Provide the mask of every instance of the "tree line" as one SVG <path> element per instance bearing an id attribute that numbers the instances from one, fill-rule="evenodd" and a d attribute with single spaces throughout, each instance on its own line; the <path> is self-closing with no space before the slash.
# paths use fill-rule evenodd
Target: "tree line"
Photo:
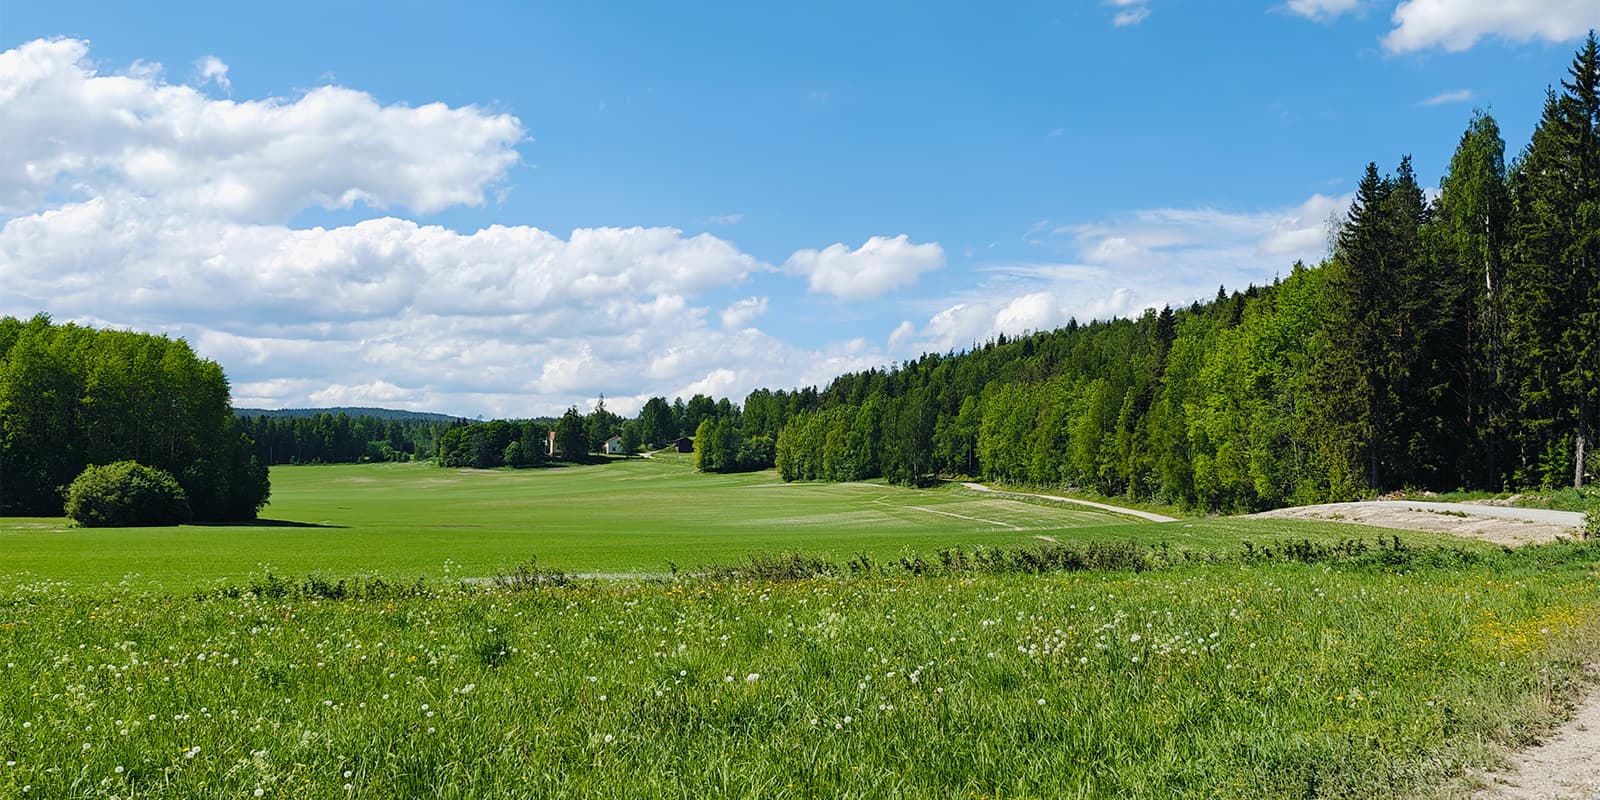
<path id="1" fill-rule="evenodd" d="M 253 453 L 262 464 L 349 463 L 372 461 L 405 461 L 429 457 L 437 450 L 439 441 L 446 431 L 464 424 L 461 420 L 446 422 L 418 419 L 386 419 L 375 415 L 320 412 L 303 416 L 265 415 L 240 415 L 240 427 L 254 442 Z"/>
<path id="2" fill-rule="evenodd" d="M 1506 489 L 1582 485 L 1594 476 L 1593 442 L 1600 371 L 1600 59 L 1592 32 L 1558 89 L 1551 88 L 1530 142 L 1508 165 L 1497 121 L 1481 111 L 1471 118 L 1433 201 L 1428 200 L 1407 156 L 1389 173 L 1369 163 L 1328 259 L 1313 268 L 1296 263 L 1288 277 L 1183 308 L 992 341 L 969 353 L 924 356 L 896 367 L 841 376 L 811 402 L 788 407 L 776 440 L 775 462 L 785 480 L 854 480 L 876 476 L 913 484 L 935 474 L 973 475 L 1004 482 L 1073 485 L 1202 508 L 1236 510 L 1352 498 L 1377 490 L 1405 487 Z"/>
<path id="3" fill-rule="evenodd" d="M 65 488 L 89 466 L 129 461 L 167 472 L 181 486 L 194 519 L 209 521 L 252 519 L 266 501 L 270 490 L 267 466 L 252 456 L 252 442 L 233 417 L 228 381 L 217 363 L 197 357 L 186 341 L 147 334 L 53 323 L 48 315 L 40 314 L 26 321 L 11 317 L 0 318 L 0 514 L 56 516 L 62 514 Z"/>

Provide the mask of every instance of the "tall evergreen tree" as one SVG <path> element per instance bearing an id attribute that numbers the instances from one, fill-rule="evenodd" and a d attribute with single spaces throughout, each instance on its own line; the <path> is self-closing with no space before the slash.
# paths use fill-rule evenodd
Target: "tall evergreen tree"
<path id="1" fill-rule="evenodd" d="M 559 454 L 563 459 L 571 461 L 582 461 L 589 448 L 589 436 L 584 416 L 580 414 L 575 406 L 569 408 L 558 421 L 556 427 L 556 443 Z"/>
<path id="2" fill-rule="evenodd" d="M 1450 465 L 1466 484 L 1496 486 L 1503 484 L 1501 448 L 1506 422 L 1504 323 L 1504 256 L 1509 209 L 1503 141 L 1494 118 L 1478 110 L 1464 132 L 1441 185 L 1430 241 L 1439 265 L 1440 305 L 1448 310 L 1452 324 L 1444 334 L 1448 342 L 1442 366 L 1461 412 L 1451 436 L 1462 443 Z"/>
<path id="3" fill-rule="evenodd" d="M 1508 331 L 1517 400 L 1519 462 L 1517 474 L 1522 483 L 1582 485 L 1586 478 L 1594 420 L 1600 337 L 1600 173 L 1597 132 L 1600 127 L 1600 57 L 1593 32 L 1575 57 L 1562 94 L 1549 90 L 1540 122 L 1512 172 L 1512 261 L 1508 269 Z"/>

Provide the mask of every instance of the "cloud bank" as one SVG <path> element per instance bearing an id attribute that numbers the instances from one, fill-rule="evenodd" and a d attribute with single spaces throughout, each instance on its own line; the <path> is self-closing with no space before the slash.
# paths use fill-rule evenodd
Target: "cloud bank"
<path id="1" fill-rule="evenodd" d="M 464 232 L 427 222 L 424 215 L 455 206 L 482 206 L 505 188 L 530 137 L 518 117 L 477 106 L 385 104 L 359 90 L 325 85 L 288 97 L 233 99 L 228 66 L 215 55 L 196 62 L 191 85 L 169 83 L 158 65 L 140 62 L 113 74 L 92 63 L 88 42 L 60 39 L 32 41 L 0 54 L 0 313 L 158 331 L 188 338 L 202 354 L 225 365 L 239 406 L 377 405 L 489 416 L 551 415 L 604 394 L 610 408 L 629 414 L 651 394 L 741 396 L 754 387 L 825 384 L 839 373 L 980 342 L 990 336 L 1127 313 L 1173 299 L 1207 296 L 1219 278 L 1234 287 L 1320 256 L 1326 240 L 1325 220 L 1346 200 L 1317 195 L 1296 207 L 1256 213 L 1181 208 L 1134 211 L 1093 222 L 1043 223 L 1028 233 L 1037 261 L 983 267 L 976 285 L 954 294 L 918 298 L 907 293 L 948 263 L 944 247 L 900 234 L 797 250 L 778 264 L 766 263 L 722 237 L 667 227 L 591 227 L 560 234 L 528 225 L 494 225 Z M 802 347 L 764 330 L 801 288 L 848 310 L 891 301 L 911 317 L 870 336 Z M 372 211 L 370 219 L 332 227 L 296 227 L 297 214 L 318 207 Z M 794 284 L 783 296 L 750 286 L 763 280 Z"/>
<path id="2" fill-rule="evenodd" d="M 777 271 L 721 238 L 664 227 L 583 228 L 564 237 L 529 225 L 494 225 L 468 234 L 390 214 L 334 228 L 292 228 L 293 217 L 306 208 L 355 208 L 426 214 L 454 206 L 481 206 L 506 184 L 528 134 L 517 117 L 472 106 L 383 104 L 362 91 L 326 85 L 289 97 L 239 101 L 208 96 L 201 87 L 231 91 L 228 66 L 214 55 L 195 63 L 195 86 L 166 82 L 159 65 L 139 62 L 120 74 L 104 73 L 90 59 L 87 41 L 35 40 L 0 54 L 0 271 L 0 312 L 27 315 L 43 310 L 60 319 L 181 334 L 228 369 L 239 405 L 375 404 L 494 415 L 550 414 L 605 393 L 618 411 L 642 403 L 641 386 L 670 395 L 700 390 L 739 394 L 757 385 L 825 382 L 838 372 L 882 363 L 884 355 L 859 341 L 801 349 L 751 327 L 767 310 L 767 297 L 750 297 L 713 314 L 705 301 L 742 285 L 753 273 Z M 938 245 L 914 245 L 903 237 L 875 237 L 853 251 L 839 243 L 790 258 L 816 290 L 847 299 L 881 296 L 943 262 Z"/>

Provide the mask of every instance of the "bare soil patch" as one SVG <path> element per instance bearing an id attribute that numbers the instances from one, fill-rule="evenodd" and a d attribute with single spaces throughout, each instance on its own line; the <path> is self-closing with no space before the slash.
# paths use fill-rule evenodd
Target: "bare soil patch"
<path id="1" fill-rule="evenodd" d="M 1308 519 L 1345 522 L 1385 528 L 1439 532 L 1511 546 L 1548 542 L 1563 536 L 1576 536 L 1582 527 L 1582 515 L 1577 513 L 1459 503 L 1419 502 L 1397 500 L 1325 504 L 1279 509 L 1249 516 L 1267 518 Z"/>

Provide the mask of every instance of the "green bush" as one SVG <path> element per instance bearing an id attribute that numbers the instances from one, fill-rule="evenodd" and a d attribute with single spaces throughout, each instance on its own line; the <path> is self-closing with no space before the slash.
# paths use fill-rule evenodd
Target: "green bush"
<path id="1" fill-rule="evenodd" d="M 1586 539 L 1600 539 L 1600 500 L 1592 501 L 1585 515 L 1585 520 L 1584 531 Z"/>
<path id="2" fill-rule="evenodd" d="M 162 470 L 145 466 L 133 461 L 121 461 L 102 466 L 88 466 L 68 487 L 65 514 L 83 527 L 118 527 L 152 525 L 174 525 L 190 519 L 190 510 L 184 491 L 172 475 Z"/>

